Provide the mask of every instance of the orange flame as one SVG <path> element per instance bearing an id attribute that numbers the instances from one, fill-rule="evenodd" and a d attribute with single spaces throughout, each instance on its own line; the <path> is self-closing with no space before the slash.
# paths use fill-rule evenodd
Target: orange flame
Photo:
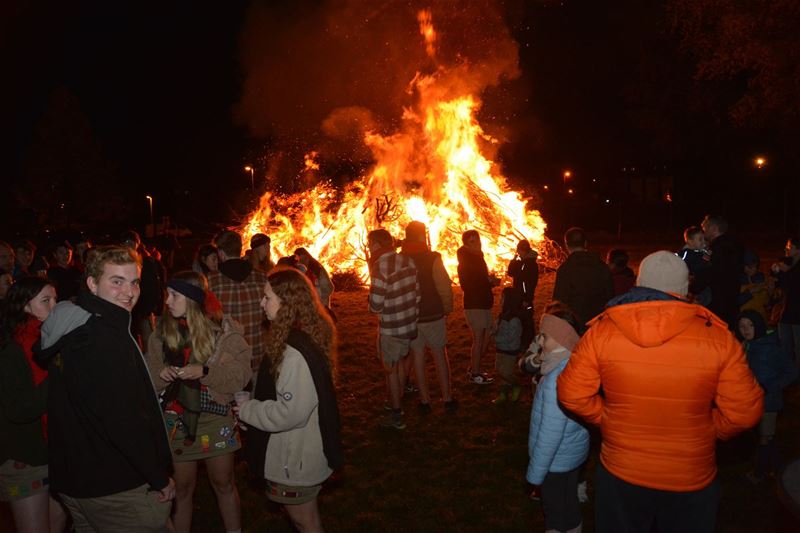
<path id="1" fill-rule="evenodd" d="M 494 162 L 484 155 L 485 148 L 499 142 L 485 133 L 474 117 L 481 103 L 474 95 L 457 93 L 453 79 L 441 68 L 428 77 L 418 73 L 409 87 L 418 94 L 417 106 L 404 110 L 402 129 L 391 136 L 372 131 L 364 133 L 364 141 L 373 153 L 376 163 L 368 173 L 342 190 L 337 190 L 327 182 L 321 182 L 310 190 L 286 196 L 264 193 L 256 209 L 240 229 L 245 241 L 258 231 L 270 235 L 273 249 L 280 255 L 291 254 L 296 247 L 304 246 L 324 264 L 336 271 L 357 271 L 364 280 L 368 274 L 365 241 L 369 229 L 385 227 L 397 238 L 403 237 L 405 226 L 414 219 L 427 224 L 431 248 L 442 254 L 447 270 L 454 276 L 457 266 L 456 251 L 461 245 L 461 234 L 470 228 L 481 232 L 485 257 L 490 270 L 501 271 L 512 256 L 519 238 L 527 238 L 536 249 L 546 245 L 545 224 L 538 211 L 526 209 L 527 199 L 519 192 L 511 190 Z M 436 34 L 430 21 L 430 12 L 419 13 L 420 28 L 431 53 Z M 318 168 L 315 151 L 305 157 L 306 171 Z M 450 92 L 456 96 L 442 97 Z"/>
<path id="2" fill-rule="evenodd" d="M 432 13 L 428 10 L 421 10 L 418 14 L 417 20 L 418 19 L 420 30 L 420 34 L 424 37 L 426 45 L 426 52 L 430 57 L 434 57 L 436 49 L 435 46 L 437 35 L 432 22 Z"/>

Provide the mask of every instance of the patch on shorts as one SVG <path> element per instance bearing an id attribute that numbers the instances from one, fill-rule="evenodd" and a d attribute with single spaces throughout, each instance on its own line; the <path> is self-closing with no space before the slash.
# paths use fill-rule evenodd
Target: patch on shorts
<path id="1" fill-rule="evenodd" d="M 238 443 L 237 439 L 234 437 L 227 441 L 228 446 L 235 447 Z"/>
<path id="2" fill-rule="evenodd" d="M 284 392 L 282 395 L 283 399 L 286 401 L 290 401 L 292 398 L 293 397 L 291 393 L 289 392 Z"/>
<path id="3" fill-rule="evenodd" d="M 232 429 L 228 426 L 223 426 L 219 431 L 219 435 L 224 438 L 224 437 L 228 437 L 231 433 Z"/>
<path id="4" fill-rule="evenodd" d="M 222 449 L 226 448 L 227 446 L 226 442 L 222 441 L 223 442 L 216 442 L 215 444 L 215 448 Z"/>
<path id="5" fill-rule="evenodd" d="M 210 450 L 210 442 L 209 435 L 205 434 L 207 435 L 202 435 L 200 439 L 201 441 L 202 452 L 207 454 Z"/>

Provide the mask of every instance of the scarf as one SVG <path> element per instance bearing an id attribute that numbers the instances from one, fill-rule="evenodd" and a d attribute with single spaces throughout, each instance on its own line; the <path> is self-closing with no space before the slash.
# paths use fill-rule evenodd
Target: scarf
<path id="1" fill-rule="evenodd" d="M 568 358 L 572 353 L 564 347 L 560 347 L 543 355 L 542 358 L 541 373 L 544 375 L 549 373 L 557 367 L 563 360 Z"/>
<path id="2" fill-rule="evenodd" d="M 318 398 L 318 412 L 319 426 L 323 447 L 323 452 L 331 469 L 336 470 L 343 466 L 343 457 L 341 443 L 339 413 L 331 373 L 323 353 L 307 333 L 293 328 L 287 339 L 287 343 L 301 353 L 309 368 Z M 270 434 L 248 425 L 244 455 L 252 475 L 263 478 L 266 455 Z M 270 372 L 270 360 L 264 357 L 259 368 L 254 399 L 262 401 L 277 400 L 276 379 Z"/>
<path id="3" fill-rule="evenodd" d="M 48 372 L 33 361 L 33 345 L 40 339 L 42 322 L 34 317 L 31 317 L 23 323 L 19 325 L 14 333 L 14 340 L 23 350 L 26 359 L 31 369 L 34 387 L 39 385 L 48 377 Z M 47 436 L 47 413 L 45 412 L 41 418 L 43 432 L 46 440 Z"/>
<path id="4" fill-rule="evenodd" d="M 177 379 L 168 385 L 164 393 L 164 408 L 175 411 L 180 417 L 183 423 L 185 436 L 184 445 L 191 446 L 196 439 L 197 427 L 201 410 L 201 384 L 199 379 L 191 380 L 185 380 Z M 199 364 L 193 357 L 191 346 L 188 339 L 189 335 L 188 326 L 185 319 L 180 319 L 177 325 L 183 341 L 177 350 L 170 350 L 165 341 L 163 345 L 164 363 L 170 366 L 181 367 L 191 364 Z"/>

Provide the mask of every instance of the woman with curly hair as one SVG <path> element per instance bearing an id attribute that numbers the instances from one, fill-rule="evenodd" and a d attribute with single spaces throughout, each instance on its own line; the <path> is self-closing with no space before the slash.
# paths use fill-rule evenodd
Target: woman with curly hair
<path id="1" fill-rule="evenodd" d="M 268 498 L 285 506 L 291 520 L 299 531 L 323 531 L 316 498 L 323 483 L 342 463 L 339 417 L 332 377 L 332 369 L 336 351 L 336 330 L 306 275 L 293 268 L 278 267 L 269 274 L 261 305 L 271 323 L 266 340 L 266 352 L 258 373 L 254 400 L 244 402 L 238 410 L 240 419 L 254 428 L 248 438 L 246 453 L 251 471 L 266 478 Z"/>
<path id="2" fill-rule="evenodd" d="M 0 433 L 4 436 L 0 445 L 0 501 L 9 501 L 17 532 L 60 532 L 65 528 L 66 516 L 60 504 L 49 495 L 48 473 L 46 409 L 47 387 L 47 372 L 32 362 L 33 346 L 39 341 L 41 325 L 56 304 L 56 289 L 46 279 L 39 277 L 23 277 L 11 286 L 0 310 Z"/>
<path id="3" fill-rule="evenodd" d="M 230 406 L 234 394 L 248 383 L 252 375 L 250 367 L 251 349 L 244 339 L 242 326 L 223 314 L 220 304 L 208 289 L 206 278 L 201 274 L 192 271 L 178 272 L 167 284 L 167 311 L 149 339 L 148 367 L 156 389 L 160 392 L 175 468 L 176 497 L 173 512 L 175 530 L 180 533 L 190 531 L 198 461 L 204 460 L 226 530 L 233 533 L 241 530 L 241 513 L 239 497 L 234 478 L 234 453 L 241 445 Z"/>

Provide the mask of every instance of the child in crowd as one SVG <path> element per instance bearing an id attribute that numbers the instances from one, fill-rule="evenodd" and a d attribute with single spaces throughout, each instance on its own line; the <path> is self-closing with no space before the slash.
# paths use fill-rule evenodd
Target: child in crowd
<path id="1" fill-rule="evenodd" d="M 628 265 L 629 257 L 626 251 L 621 249 L 613 249 L 608 252 L 606 261 L 611 271 L 615 296 L 623 294 L 632 288 L 635 282 L 635 275 L 633 271 Z"/>
<path id="2" fill-rule="evenodd" d="M 518 357 L 521 352 L 523 303 L 521 291 L 513 287 L 505 287 L 501 295 L 501 312 L 497 319 L 493 329 L 493 334 L 495 338 L 496 352 L 495 368 L 502 382 L 499 393 L 493 403 L 498 404 L 504 403 L 507 399 L 513 402 L 517 402 L 522 388 L 516 381 L 514 371 Z"/>
<path id="3" fill-rule="evenodd" d="M 757 311 L 751 309 L 742 312 L 739 316 L 737 324 L 737 334 L 743 345 L 750 368 L 764 391 L 764 412 L 758 426 L 759 439 L 755 462 L 755 470 L 746 474 L 747 479 L 755 484 L 761 483 L 768 475 L 775 473 L 779 466 L 779 458 L 773 439 L 775 435 L 777 414 L 783 408 L 783 389 L 797 377 L 798 371 L 782 348 L 775 332 L 767 330 L 767 326 L 763 316 Z"/>
<path id="4" fill-rule="evenodd" d="M 581 515 L 578 496 L 578 481 L 580 467 L 587 458 L 589 449 L 589 434 L 587 429 L 564 412 L 559 405 L 557 395 L 557 378 L 566 366 L 573 349 L 579 340 L 577 321 L 569 310 L 561 306 L 552 306 L 541 318 L 540 331 L 542 351 L 541 360 L 541 370 L 542 377 L 536 390 L 532 411 L 528 443 L 530 460 L 526 477 L 531 484 L 540 487 L 546 531 L 581 532 Z"/>
<path id="5" fill-rule="evenodd" d="M 768 308 L 771 302 L 771 287 L 765 276 L 759 269 L 759 258 L 756 253 L 751 250 L 745 250 L 744 257 L 744 266 L 741 278 L 741 285 L 739 299 L 740 311 L 753 310 L 757 312 L 767 321 L 768 315 Z"/>
<path id="6" fill-rule="evenodd" d="M 704 286 L 698 286 L 696 282 L 703 276 L 710 267 L 710 253 L 706 248 L 705 235 L 701 227 L 695 226 L 691 226 L 684 231 L 684 237 L 685 245 L 677 254 L 686 264 L 689 270 L 690 282 L 690 291 L 696 303 L 707 307 L 711 301 L 711 292 L 710 287 Z"/>

